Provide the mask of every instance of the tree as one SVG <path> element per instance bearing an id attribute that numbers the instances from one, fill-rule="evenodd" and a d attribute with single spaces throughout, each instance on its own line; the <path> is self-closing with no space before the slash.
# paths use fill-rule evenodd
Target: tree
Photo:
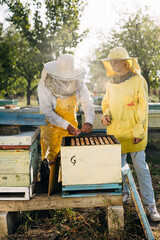
<path id="1" fill-rule="evenodd" d="M 17 71 L 19 69 L 19 73 L 26 79 L 28 83 L 27 88 L 27 104 L 30 105 L 30 96 L 33 89 L 31 88 L 32 82 L 35 78 L 40 76 L 40 73 L 42 69 L 42 63 L 52 60 L 58 57 L 61 53 L 72 52 L 77 45 L 83 38 L 86 35 L 87 31 L 84 31 L 81 35 L 79 32 L 80 18 L 83 12 L 85 4 L 82 0 L 64 0 L 66 1 L 58 0 L 44 0 L 46 13 L 45 14 L 45 21 L 42 20 L 40 11 L 43 3 L 39 0 L 33 0 L 31 1 L 35 8 L 35 11 L 32 16 L 32 20 L 33 21 L 29 20 L 31 16 L 30 3 L 23 4 L 21 0 L 2 0 L 2 3 L 7 5 L 11 14 L 11 15 L 7 20 L 13 24 L 15 28 L 19 31 L 25 40 L 26 45 L 28 41 L 28 56 L 23 61 L 17 63 Z M 27 66 L 27 61 L 25 61 L 27 58 L 34 63 L 33 66 Z"/>
<path id="2" fill-rule="evenodd" d="M 19 32 L 11 28 L 6 31 L 4 35 L 1 33 L 0 50 L 0 67 L 1 65 L 0 72 L 0 95 L 3 96 L 8 93 L 9 94 L 13 94 L 23 92 L 27 88 L 27 98 L 29 103 L 29 97 L 34 89 L 37 82 L 36 73 L 37 75 L 38 70 L 42 68 L 42 61 L 40 51 L 35 47 L 31 47 L 27 40 L 25 40 Z"/>
<path id="3" fill-rule="evenodd" d="M 158 86 L 159 75 L 158 75 L 160 67 L 160 63 L 159 59 L 160 55 L 160 28 L 157 23 L 157 19 L 152 18 L 149 14 L 143 15 L 140 8 L 135 15 L 131 15 L 127 14 L 128 17 L 127 20 L 119 21 L 124 23 L 119 25 L 119 29 L 115 31 L 115 29 L 111 31 L 110 37 L 106 43 L 108 44 L 102 43 L 101 48 L 97 49 L 95 53 L 97 59 L 101 59 L 106 58 L 108 54 L 110 49 L 116 46 L 121 46 L 127 49 L 130 56 L 134 56 L 138 57 L 138 61 L 141 67 L 141 72 L 148 84 L 149 90 L 149 94 L 152 89 Z M 91 64 L 91 70 L 98 64 L 94 60 Z M 92 80 L 95 79 L 95 75 L 96 73 L 92 71 Z M 99 69 L 103 68 L 102 64 L 98 65 Z"/>

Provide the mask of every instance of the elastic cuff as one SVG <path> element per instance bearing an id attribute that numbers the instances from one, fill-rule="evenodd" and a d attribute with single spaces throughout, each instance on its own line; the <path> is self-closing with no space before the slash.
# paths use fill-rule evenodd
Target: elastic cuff
<path id="1" fill-rule="evenodd" d="M 69 122 L 65 121 L 62 126 L 62 128 L 66 129 L 66 131 L 69 124 Z"/>

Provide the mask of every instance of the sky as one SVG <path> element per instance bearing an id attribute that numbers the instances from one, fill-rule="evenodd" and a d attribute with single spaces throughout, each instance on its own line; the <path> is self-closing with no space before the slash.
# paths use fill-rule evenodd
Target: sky
<path id="1" fill-rule="evenodd" d="M 75 55 L 77 62 L 82 64 L 87 65 L 87 58 L 90 58 L 94 49 L 103 41 L 107 41 L 107 38 L 112 28 L 116 26 L 119 20 L 121 12 L 128 11 L 131 13 L 135 12 L 137 8 L 141 7 L 141 8 L 145 13 L 145 6 L 149 6 L 150 10 L 150 14 L 155 16 L 156 15 L 160 17 L 160 1 L 156 0 L 99 0 L 88 0 L 88 4 L 85 8 L 84 13 L 82 19 L 81 17 L 80 32 L 88 28 L 90 31 L 86 39 L 78 45 L 75 51 Z M 6 14 L 5 10 L 0 6 L 0 21 L 4 21 Z M 21 0 L 25 2 L 29 0 Z"/>
<path id="2" fill-rule="evenodd" d="M 81 24 L 80 28 L 82 31 L 87 28 L 91 29 L 90 30 L 88 37 L 81 42 L 77 47 L 75 54 L 76 58 L 82 63 L 87 61 L 87 58 L 91 56 L 93 51 L 102 41 L 106 41 L 112 28 L 116 27 L 117 24 L 120 18 L 120 13 L 126 10 L 133 14 L 140 7 L 144 13 L 145 11 L 145 6 L 149 6 L 150 12 L 149 10 L 150 15 L 156 16 L 160 16 L 160 1 L 156 0 L 125 0 L 127 1 L 121 0 L 89 0 L 89 4 L 85 9 L 84 14 L 81 20 Z"/>

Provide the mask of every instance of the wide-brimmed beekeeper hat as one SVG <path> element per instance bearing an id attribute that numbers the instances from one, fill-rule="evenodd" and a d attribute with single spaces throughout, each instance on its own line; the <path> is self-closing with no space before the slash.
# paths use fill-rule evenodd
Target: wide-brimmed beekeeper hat
<path id="1" fill-rule="evenodd" d="M 84 68 L 74 62 L 74 56 L 70 54 L 63 54 L 59 56 L 56 61 L 51 61 L 45 64 L 44 67 L 44 68 L 48 74 L 52 76 L 53 78 L 57 80 L 70 81 L 77 80 L 84 77 L 84 76 L 86 72 Z"/>
<path id="2" fill-rule="evenodd" d="M 111 50 L 110 51 L 107 58 L 101 60 L 103 63 L 106 70 L 106 72 L 107 76 L 111 76 L 115 75 L 115 73 L 110 63 L 110 61 L 117 60 L 126 60 L 128 63 L 129 68 L 132 72 L 136 73 L 140 73 L 141 70 L 139 65 L 138 62 L 138 58 L 136 57 L 129 57 L 129 55 L 126 49 L 122 47 L 116 47 Z"/>

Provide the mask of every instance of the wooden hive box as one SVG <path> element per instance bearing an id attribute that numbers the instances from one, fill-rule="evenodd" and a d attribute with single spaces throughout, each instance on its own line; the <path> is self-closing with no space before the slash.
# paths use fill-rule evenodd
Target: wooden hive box
<path id="1" fill-rule="evenodd" d="M 62 192 L 64 192 L 64 195 L 69 195 L 74 191 L 81 192 L 82 190 L 86 192 L 90 191 L 99 190 L 101 192 L 120 193 L 121 189 L 122 178 L 121 173 L 121 146 L 117 139 L 113 136 L 107 136 L 106 134 L 102 134 L 98 135 L 93 134 L 89 136 L 88 135 L 79 137 L 67 137 L 63 138 L 61 149 L 62 178 Z"/>
<path id="2" fill-rule="evenodd" d="M 12 136 L 0 136 L 0 199 L 5 199 L 4 194 L 6 197 L 6 199 L 10 199 L 6 196 L 10 193 L 16 197 L 16 193 L 21 192 L 27 193 L 28 199 L 32 193 L 35 183 L 37 179 L 38 157 L 38 140 L 37 138 L 39 134 L 39 130 L 37 127 L 35 130 L 22 132 L 19 134 Z"/>

